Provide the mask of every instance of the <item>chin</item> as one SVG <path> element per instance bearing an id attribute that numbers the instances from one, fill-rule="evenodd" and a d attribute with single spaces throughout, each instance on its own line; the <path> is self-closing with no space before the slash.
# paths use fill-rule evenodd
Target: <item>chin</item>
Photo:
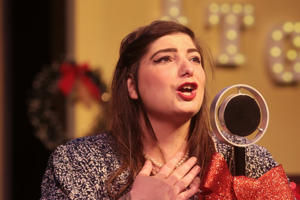
<path id="1" fill-rule="evenodd" d="M 199 109 L 192 109 L 188 110 L 182 110 L 178 112 L 176 112 L 176 115 L 179 116 L 181 115 L 182 117 L 187 119 L 188 120 L 192 118 L 194 116 L 199 112 Z"/>
<path id="2" fill-rule="evenodd" d="M 192 105 L 194 106 L 190 106 L 182 107 L 180 111 L 180 112 L 192 115 L 193 116 L 197 113 L 198 113 L 201 108 L 201 105 Z"/>

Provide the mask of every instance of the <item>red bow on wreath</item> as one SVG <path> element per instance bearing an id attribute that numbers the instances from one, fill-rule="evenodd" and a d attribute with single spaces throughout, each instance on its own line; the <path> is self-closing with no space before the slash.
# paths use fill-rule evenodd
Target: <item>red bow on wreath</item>
<path id="1" fill-rule="evenodd" d="M 100 100 L 100 95 L 98 87 L 94 84 L 92 80 L 85 74 L 90 71 L 89 66 L 86 64 L 79 65 L 68 63 L 63 63 L 60 68 L 60 71 L 62 76 L 59 81 L 58 84 L 59 89 L 61 90 L 63 94 L 67 96 L 72 90 L 77 79 L 78 80 L 87 88 L 87 89 L 90 93 L 96 100 Z"/>
<path id="2" fill-rule="evenodd" d="M 224 158 L 220 153 L 214 154 L 208 171 L 203 181 L 201 189 L 202 189 L 206 199 L 213 200 L 247 200 L 251 199 L 260 200 L 294 200 L 294 196 L 292 191 L 289 185 L 284 171 L 281 165 L 275 167 L 257 179 L 245 177 L 246 176 L 232 176 L 227 166 L 227 164 Z M 205 197 L 199 194 L 199 199 L 203 199 Z"/>

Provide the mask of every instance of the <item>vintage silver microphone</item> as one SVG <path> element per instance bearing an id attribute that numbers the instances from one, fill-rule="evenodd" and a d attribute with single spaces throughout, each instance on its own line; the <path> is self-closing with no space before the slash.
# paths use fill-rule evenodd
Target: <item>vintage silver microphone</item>
<path id="1" fill-rule="evenodd" d="M 234 147 L 234 156 L 235 166 L 234 175 L 245 175 L 245 147 L 254 144 L 262 138 L 266 131 L 269 120 L 269 111 L 266 102 L 261 94 L 257 90 L 250 86 L 243 84 L 237 84 L 225 88 L 218 93 L 213 100 L 210 109 L 210 120 L 212 128 L 211 135 L 219 141 L 228 143 Z"/>

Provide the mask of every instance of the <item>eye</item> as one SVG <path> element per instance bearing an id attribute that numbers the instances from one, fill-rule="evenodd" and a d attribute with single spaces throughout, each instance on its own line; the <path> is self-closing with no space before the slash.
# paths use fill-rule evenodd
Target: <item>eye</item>
<path id="1" fill-rule="evenodd" d="M 195 62 L 200 64 L 201 62 L 201 60 L 199 56 L 195 56 L 190 59 L 192 60 L 190 61 Z"/>
<path id="2" fill-rule="evenodd" d="M 161 57 L 157 59 L 154 60 L 154 63 L 165 63 L 173 61 L 172 60 L 171 56 L 164 56 L 162 57 Z"/>

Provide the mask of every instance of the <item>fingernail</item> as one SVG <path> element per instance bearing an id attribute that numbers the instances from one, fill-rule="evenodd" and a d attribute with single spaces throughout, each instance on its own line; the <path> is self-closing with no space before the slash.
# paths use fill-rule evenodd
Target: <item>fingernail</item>
<path id="1" fill-rule="evenodd" d="M 192 158 L 191 156 L 192 161 L 195 162 L 197 161 L 197 158 L 193 156 Z"/>
<path id="2" fill-rule="evenodd" d="M 146 165 L 148 165 L 152 164 L 150 160 L 147 159 L 145 162 Z"/>

